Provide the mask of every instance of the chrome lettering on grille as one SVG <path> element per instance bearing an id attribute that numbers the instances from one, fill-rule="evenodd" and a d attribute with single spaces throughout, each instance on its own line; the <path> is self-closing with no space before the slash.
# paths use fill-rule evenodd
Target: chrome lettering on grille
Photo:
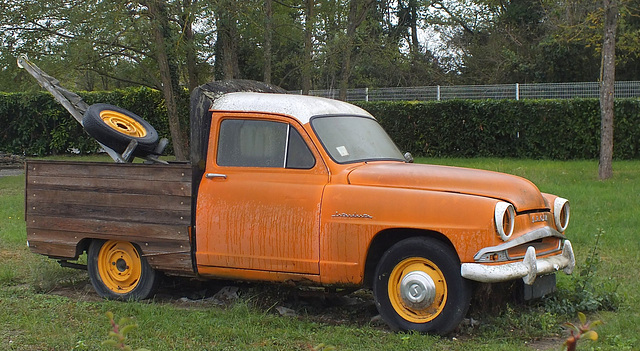
<path id="1" fill-rule="evenodd" d="M 533 223 L 542 222 L 546 222 L 548 218 L 548 215 L 546 214 L 534 214 L 532 215 L 531 216 L 531 222 Z"/>

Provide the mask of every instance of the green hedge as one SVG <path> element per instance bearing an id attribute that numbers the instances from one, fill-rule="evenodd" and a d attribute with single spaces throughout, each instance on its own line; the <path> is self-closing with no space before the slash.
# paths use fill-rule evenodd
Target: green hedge
<path id="1" fill-rule="evenodd" d="M 452 100 L 441 102 L 370 102 L 358 104 L 375 115 L 401 149 L 422 156 L 453 157 L 499 157 L 569 159 L 593 159 L 599 157 L 600 132 L 600 112 L 598 99 L 574 99 L 570 100 Z M 640 102 L 636 99 L 624 99 L 615 101 L 614 157 L 618 159 L 640 159 L 639 141 L 640 137 Z"/>
<path id="2" fill-rule="evenodd" d="M 51 95 L 45 92 L 0 94 L 0 152 L 29 155 L 47 155 L 65 153 L 72 149 L 76 149 L 83 153 L 98 151 L 98 144 L 84 132 L 82 128 L 64 108 L 55 101 Z M 80 92 L 79 94 L 89 105 L 99 102 L 113 104 L 134 112 L 149 122 L 155 127 L 161 137 L 169 137 L 166 109 L 160 91 L 147 88 L 136 88 L 106 92 Z M 184 115 L 184 120 L 188 119 L 188 94 L 185 94 L 181 102 L 181 111 Z"/>
<path id="3" fill-rule="evenodd" d="M 440 102 L 362 102 L 356 103 L 376 116 L 402 151 L 409 151 L 416 156 L 459 157 L 501 157 L 567 159 L 593 159 L 599 156 L 600 113 L 598 99 L 575 99 L 571 100 L 452 100 Z M 72 148 L 84 152 L 95 152 L 98 146 L 47 92 L 0 94 L 0 152 L 30 155 L 47 155 L 67 152 Z M 146 87 L 108 92 L 79 93 L 87 103 L 110 103 L 132 111 L 148 121 L 157 129 L 161 137 L 169 137 L 168 125 L 161 93 Z M 614 157 L 618 159 L 640 159 L 640 101 L 635 99 L 616 100 L 615 111 Z M 179 98 L 179 108 L 186 129 L 188 126 L 188 92 Z"/>

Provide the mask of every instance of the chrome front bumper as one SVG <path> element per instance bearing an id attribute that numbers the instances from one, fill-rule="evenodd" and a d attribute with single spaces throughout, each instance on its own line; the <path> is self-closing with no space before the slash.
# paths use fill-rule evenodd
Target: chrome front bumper
<path id="1" fill-rule="evenodd" d="M 463 263 L 461 266 L 461 276 L 467 279 L 487 283 L 502 282 L 522 278 L 525 284 L 532 285 L 537 276 L 552 273 L 562 269 L 564 273 L 571 274 L 575 267 L 575 259 L 572 246 L 569 240 L 565 240 L 562 254 L 539 259 L 537 259 L 535 249 L 531 246 L 529 246 L 522 261 L 498 265 L 490 265 L 478 263 Z"/>

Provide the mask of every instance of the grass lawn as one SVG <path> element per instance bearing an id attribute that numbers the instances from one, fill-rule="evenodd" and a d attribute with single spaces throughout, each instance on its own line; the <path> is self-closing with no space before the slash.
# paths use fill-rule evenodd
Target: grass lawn
<path id="1" fill-rule="evenodd" d="M 329 345 L 341 350 L 560 350 L 566 333 L 561 325 L 568 321 L 576 322 L 575 310 L 587 310 L 589 320 L 600 319 L 605 323 L 596 329 L 600 336 L 597 342 L 584 341 L 579 344 L 578 350 L 638 350 L 640 346 L 640 229 L 640 161 L 619 161 L 614 163 L 614 179 L 604 182 L 597 180 L 597 161 L 549 161 L 494 159 L 418 159 L 422 162 L 493 170 L 522 176 L 534 182 L 541 190 L 568 198 L 572 206 L 571 220 L 567 234 L 573 244 L 579 266 L 573 276 L 558 275 L 559 293 L 538 303 L 522 304 L 509 301 L 482 309 L 473 307 L 470 314 L 476 322 L 447 337 L 415 334 L 394 333 L 378 322 L 358 317 L 359 313 L 372 314 L 369 307 L 327 307 L 334 312 L 328 316 L 322 308 L 299 309 L 295 317 L 280 316 L 275 308 L 292 289 L 266 284 L 242 284 L 243 293 L 235 303 L 222 307 L 207 303 L 185 303 L 170 299 L 125 303 L 101 300 L 87 289 L 87 272 L 59 267 L 55 261 L 30 253 L 25 244 L 24 203 L 24 176 L 0 177 L 0 350 L 109 350 L 100 343 L 107 339 L 110 325 L 105 312 L 112 311 L 116 317 L 133 317 L 139 328 L 128 334 L 127 343 L 135 349 L 142 347 L 152 350 L 309 350 Z M 484 300 L 503 300 L 495 292 Z M 588 267 L 591 275 L 580 277 L 579 272 Z M 594 310 L 598 304 L 616 307 Z"/>

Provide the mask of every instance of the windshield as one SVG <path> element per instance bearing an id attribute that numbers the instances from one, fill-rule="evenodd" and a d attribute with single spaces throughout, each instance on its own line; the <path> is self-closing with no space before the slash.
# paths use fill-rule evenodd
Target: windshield
<path id="1" fill-rule="evenodd" d="M 324 116 L 312 118 L 311 123 L 313 129 L 326 150 L 335 162 L 340 163 L 348 163 L 377 160 L 395 160 L 404 161 L 403 156 L 399 150 L 387 134 L 375 119 L 366 117 L 348 116 Z"/>

